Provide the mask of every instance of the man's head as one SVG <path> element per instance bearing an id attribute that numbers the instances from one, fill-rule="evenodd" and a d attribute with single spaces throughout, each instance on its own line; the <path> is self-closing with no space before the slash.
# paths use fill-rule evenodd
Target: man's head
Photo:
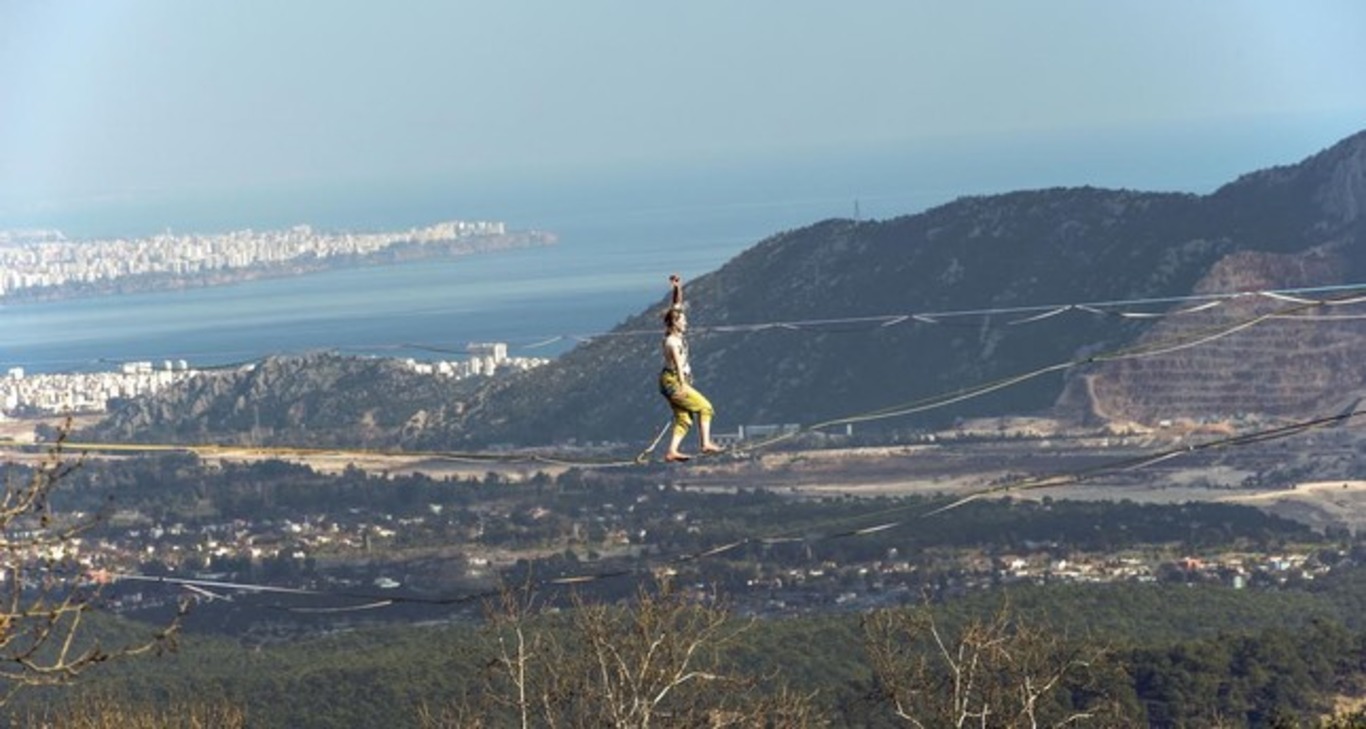
<path id="1" fill-rule="evenodd" d="M 672 307 L 664 313 L 662 318 L 666 330 L 681 332 L 685 331 L 687 322 L 685 313 L 681 307 Z"/>

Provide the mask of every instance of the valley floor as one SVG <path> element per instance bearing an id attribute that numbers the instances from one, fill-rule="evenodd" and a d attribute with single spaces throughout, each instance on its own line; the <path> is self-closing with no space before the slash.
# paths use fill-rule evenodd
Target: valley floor
<path id="1" fill-rule="evenodd" d="M 1020 438 L 940 438 L 922 445 L 830 448 L 744 452 L 677 465 L 612 466 L 653 469 L 663 483 L 699 490 L 766 489 L 798 498 L 933 495 L 964 497 L 1109 501 L 1162 504 L 1212 502 L 1245 504 L 1322 530 L 1333 527 L 1366 532 L 1366 479 L 1325 477 L 1321 464 L 1344 460 L 1356 449 L 1355 435 L 1347 431 L 1328 436 L 1305 436 L 1242 448 L 1181 452 L 1181 442 L 1200 443 L 1198 437 L 1183 435 L 1130 438 L 1057 434 Z M 278 459 L 301 463 L 323 473 L 339 473 L 350 467 L 394 476 L 421 473 L 434 478 L 480 476 L 492 471 L 508 481 L 522 481 L 542 472 L 553 477 L 575 467 L 592 467 L 572 462 L 501 462 L 414 454 L 326 450 L 296 452 L 227 448 L 200 455 L 207 460 L 250 462 Z M 61 418 L 0 420 L 0 461 L 34 461 L 40 455 L 4 444 L 31 442 L 36 425 L 60 426 Z M 88 451 L 87 457 L 113 458 L 128 457 L 117 452 Z M 1161 452 L 1174 454 L 1155 463 L 1133 464 Z"/>

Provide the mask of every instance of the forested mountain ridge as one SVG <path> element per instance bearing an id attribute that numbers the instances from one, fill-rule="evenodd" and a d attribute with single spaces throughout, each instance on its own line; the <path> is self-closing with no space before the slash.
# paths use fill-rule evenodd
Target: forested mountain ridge
<path id="1" fill-rule="evenodd" d="M 1053 188 L 965 198 L 913 215 L 881 221 L 828 220 L 765 238 L 715 271 L 687 283 L 691 349 L 699 387 L 717 404 L 720 431 L 746 424 L 819 422 L 962 390 L 1090 355 L 1234 323 L 1286 304 L 1270 300 L 1218 307 L 1196 317 L 1130 318 L 1073 311 L 1024 324 L 1013 314 L 934 318 L 937 313 L 1187 296 L 1192 294 L 1338 284 L 1360 280 L 1366 263 L 1366 131 L 1296 164 L 1253 172 L 1207 195 L 1082 188 Z M 1159 358 L 1075 367 L 947 407 L 878 425 L 895 428 L 937 425 L 965 416 L 1050 412 L 1144 423 L 1166 417 L 1219 417 L 1235 411 L 1294 417 L 1335 405 L 1357 388 L 1365 355 L 1361 325 L 1349 320 L 1313 327 L 1287 320 Z M 656 389 L 663 296 L 607 334 L 580 345 L 546 367 L 490 383 L 478 392 L 434 392 L 426 403 L 400 399 L 412 412 L 389 435 L 410 446 L 435 447 L 649 440 L 668 416 Z M 174 410 L 150 418 L 147 404 L 133 403 L 110 419 L 126 435 L 157 422 L 161 432 L 177 431 Z M 835 319 L 906 316 L 860 324 Z M 196 422 L 197 431 L 228 425 Z"/>
<path id="2" fill-rule="evenodd" d="M 1131 344 L 1150 330 L 1151 319 L 1066 315 L 1015 327 L 1011 316 L 865 327 L 835 325 L 726 332 L 716 327 L 755 324 L 1181 296 L 1202 292 L 1336 284 L 1358 279 L 1366 267 L 1366 133 L 1360 133 L 1298 164 L 1249 174 L 1207 196 L 1070 187 L 966 198 L 914 215 L 883 221 L 831 220 L 768 238 L 688 287 L 693 354 L 700 387 L 719 407 L 718 423 L 811 423 L 946 393 Z M 1308 383 L 1313 393 L 1341 399 L 1343 388 L 1360 381 L 1361 351 L 1335 334 L 1358 331 L 1356 323 L 1342 322 L 1337 331 L 1313 330 L 1319 356 L 1288 360 L 1283 354 L 1301 351 L 1306 330 L 1281 327 L 1259 350 L 1236 338 L 1134 367 L 1078 368 L 924 415 L 917 422 L 933 423 L 964 415 L 1019 413 L 1051 408 L 1069 383 L 1091 375 L 1113 385 L 1097 410 L 1122 419 L 1219 414 L 1230 408 L 1292 415 L 1324 403 L 1286 391 L 1285 382 Z M 640 438 L 654 432 L 667 413 L 652 384 L 659 360 L 654 336 L 617 336 L 584 344 L 541 371 L 499 385 L 432 439 L 472 441 Z M 619 331 L 658 330 L 662 300 L 621 325 Z M 1189 400 L 1188 383 L 1223 382 L 1225 398 Z M 1232 307 L 1208 315 L 1205 326 L 1242 319 L 1248 313 Z M 1222 347 L 1225 354 L 1210 367 L 1189 365 Z M 1172 383 L 1169 369 L 1192 370 L 1191 379 Z M 1132 393 L 1145 393 L 1144 406 L 1131 405 Z"/>

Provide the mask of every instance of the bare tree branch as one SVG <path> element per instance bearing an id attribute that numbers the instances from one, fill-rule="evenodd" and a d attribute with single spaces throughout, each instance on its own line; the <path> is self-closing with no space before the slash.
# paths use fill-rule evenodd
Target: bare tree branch
<path id="1" fill-rule="evenodd" d="M 893 714 L 910 726 L 1062 727 L 1094 722 L 1112 726 L 1121 721 L 1112 702 L 1103 696 L 1081 699 L 1084 704 L 1076 705 L 1077 688 L 1091 684 L 1093 675 L 1108 658 L 1104 650 L 1085 644 L 1077 644 L 1043 626 L 1028 623 L 1012 613 L 1009 604 L 1005 603 L 990 617 L 970 620 L 953 634 L 942 631 L 929 607 L 877 610 L 864 617 L 865 645 L 881 694 Z"/>
<path id="2" fill-rule="evenodd" d="M 596 727 L 707 726 L 712 727 L 815 726 L 824 725 L 810 698 L 785 691 L 763 693 L 755 679 L 728 671 L 723 652 L 751 623 L 732 620 L 725 610 L 714 605 L 714 598 L 678 590 L 665 578 L 650 588 L 642 587 L 627 606 L 611 606 L 590 603 L 574 594 L 567 614 L 552 614 L 533 609 L 534 600 L 504 598 L 489 622 L 495 634 L 492 681 L 486 686 L 491 702 L 511 712 L 504 723 L 528 722 L 531 701 L 539 701 L 539 726 Z M 470 716 L 472 707 L 467 704 L 448 716 Z M 722 683 L 727 691 L 711 690 Z"/>
<path id="3" fill-rule="evenodd" d="M 0 707 L 25 688 L 71 682 L 87 669 L 103 662 L 172 647 L 186 607 L 185 603 L 169 625 L 137 643 L 107 649 L 91 639 L 85 620 L 101 595 L 103 584 L 91 578 L 79 555 L 80 536 L 101 522 L 99 515 L 57 515 L 51 507 L 50 496 L 83 461 L 66 459 L 63 449 L 69 424 L 36 467 L 26 476 L 16 477 L 17 465 L 4 464 L 4 486 L 0 494 Z"/>

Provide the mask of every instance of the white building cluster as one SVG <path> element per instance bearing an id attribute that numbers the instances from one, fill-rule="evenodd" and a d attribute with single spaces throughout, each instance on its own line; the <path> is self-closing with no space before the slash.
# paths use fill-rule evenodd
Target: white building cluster
<path id="1" fill-rule="evenodd" d="M 304 224 L 286 230 L 260 231 L 245 230 L 211 235 L 165 233 L 149 237 L 75 241 L 68 240 L 55 231 L 32 232 L 22 235 L 0 231 L 0 297 L 24 289 L 106 281 L 137 275 L 156 274 L 184 275 L 332 257 L 372 254 L 395 245 L 443 243 L 475 236 L 503 235 L 506 231 L 504 222 L 450 221 L 404 231 L 373 233 L 321 233 Z"/>
<path id="2" fill-rule="evenodd" d="M 184 360 L 167 360 L 158 365 L 148 361 L 124 363 L 115 371 L 87 373 L 58 373 L 28 374 L 20 367 L 11 368 L 0 380 L 0 418 L 23 415 L 106 413 L 110 400 L 153 394 L 161 389 L 201 374 Z M 480 343 L 467 346 L 468 358 L 458 361 L 420 362 L 411 358 L 404 361 L 416 373 L 460 379 L 472 376 L 492 376 L 499 372 L 528 370 L 549 363 L 550 359 L 529 357 L 508 357 L 505 343 Z"/>
<path id="3" fill-rule="evenodd" d="M 105 411 L 111 399 L 149 394 L 199 374 L 183 360 L 174 362 L 167 360 L 158 367 L 151 362 L 124 363 L 117 372 L 26 374 L 22 368 L 11 368 L 0 382 L 0 416 L 33 413 L 96 413 Z"/>
<path id="4" fill-rule="evenodd" d="M 472 376 L 493 376 L 500 370 L 527 370 L 547 364 L 550 360 L 545 358 L 525 357 L 508 357 L 506 343 L 472 343 L 467 346 L 466 350 L 469 356 L 463 361 L 418 362 L 415 358 L 406 360 L 406 364 L 418 374 L 432 374 L 461 379 Z"/>

